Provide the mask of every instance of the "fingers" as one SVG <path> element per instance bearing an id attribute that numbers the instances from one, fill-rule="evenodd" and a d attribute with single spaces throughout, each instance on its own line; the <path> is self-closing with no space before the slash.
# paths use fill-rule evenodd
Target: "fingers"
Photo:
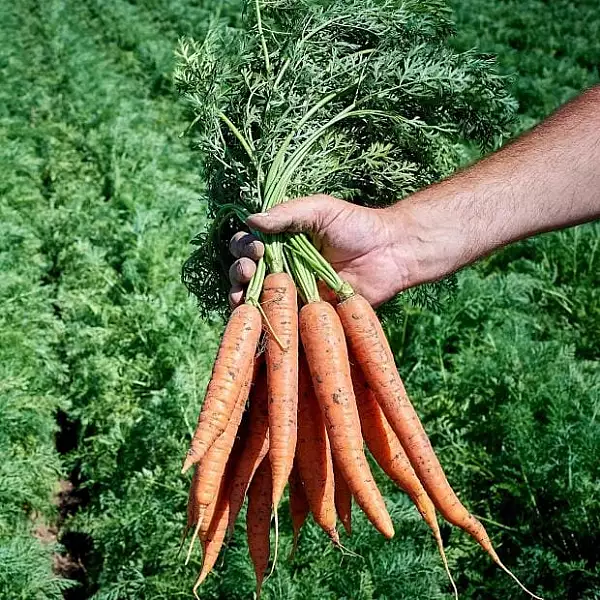
<path id="1" fill-rule="evenodd" d="M 229 246 L 230 251 L 233 256 L 238 259 L 242 257 L 246 257 L 251 259 L 257 261 L 264 255 L 264 247 L 263 243 L 250 233 L 239 231 L 231 238 Z"/>
<path id="2" fill-rule="evenodd" d="M 243 301 L 245 285 L 249 282 L 256 270 L 256 263 L 264 254 L 264 244 L 254 236 L 245 232 L 237 232 L 230 241 L 229 247 L 232 254 L 236 259 L 229 269 L 229 278 L 232 285 L 229 294 L 229 303 L 232 308 L 236 307 Z"/>
<path id="3" fill-rule="evenodd" d="M 267 233 L 294 232 L 305 232 L 320 235 L 343 211 L 353 207 L 349 203 L 326 195 L 315 195 L 289 201 L 274 207 L 266 213 L 258 213 L 250 216 L 246 222 L 253 229 Z M 264 254 L 264 244 L 250 233 L 238 232 L 232 237 L 229 247 L 232 254 L 237 260 L 230 267 L 229 276 L 232 286 L 229 296 L 229 302 L 233 308 L 243 302 L 244 288 L 256 271 L 256 263 Z"/>
<path id="4" fill-rule="evenodd" d="M 245 285 L 250 281 L 256 270 L 256 262 L 247 257 L 241 257 L 232 264 L 229 270 L 229 278 L 232 285 L 229 294 L 229 302 L 231 307 L 234 308 L 242 302 L 244 294 Z"/>
<path id="5" fill-rule="evenodd" d="M 289 201 L 274 207 L 266 213 L 258 213 L 250 216 L 246 222 L 251 228 L 267 233 L 294 232 L 302 232 L 321 233 L 347 206 L 347 202 L 325 195 L 315 195 Z"/>
<path id="6" fill-rule="evenodd" d="M 244 285 L 248 283 L 256 271 L 256 262 L 251 259 L 246 257 L 242 257 L 235 261 L 231 266 L 229 270 L 229 278 L 232 285 Z"/>
<path id="7" fill-rule="evenodd" d="M 233 285 L 230 290 L 229 295 L 229 304 L 232 309 L 236 307 L 242 303 L 244 295 L 244 288 L 240 285 Z"/>

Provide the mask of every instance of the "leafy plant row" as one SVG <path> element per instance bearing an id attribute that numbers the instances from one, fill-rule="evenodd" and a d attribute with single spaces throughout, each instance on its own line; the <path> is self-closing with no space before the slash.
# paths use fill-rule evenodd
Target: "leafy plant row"
<path id="1" fill-rule="evenodd" d="M 199 564 L 186 571 L 176 557 L 188 485 L 177 473 L 203 394 L 221 324 L 202 322 L 177 277 L 192 235 L 202 225 L 204 205 L 195 201 L 204 185 L 194 154 L 178 136 L 186 123 L 171 94 L 172 51 L 180 33 L 201 37 L 211 6 L 190 2 L 52 0 L 42 5 L 27 1 L 0 7 L 2 85 L 0 89 L 0 169 L 1 352 L 0 452 L 0 598 L 60 598 L 66 583 L 51 572 L 55 545 L 40 541 L 40 527 L 58 519 L 53 499 L 59 479 L 73 473 L 90 500 L 65 527 L 88 540 L 87 577 L 81 596 L 108 599 L 188 597 Z M 438 313 L 410 306 L 388 327 L 408 385 L 453 484 L 465 493 L 479 517 L 495 516 L 502 526 L 486 523 L 505 557 L 543 586 L 545 598 L 593 598 L 600 585 L 597 553 L 600 512 L 598 445 L 600 299 L 598 226 L 589 226 L 520 243 L 459 276 L 457 294 Z M 303 532 L 295 563 L 282 562 L 263 590 L 265 598 L 447 598 L 445 579 L 427 532 L 406 497 L 382 485 L 398 533 L 391 545 L 378 539 L 359 518 L 350 545 L 364 560 L 342 555 L 328 548 L 313 525 Z M 593 65 L 577 57 L 593 55 L 597 20 L 584 1 L 579 15 L 564 2 L 503 6 L 475 0 L 458 4 L 460 44 L 500 53 L 500 63 L 507 72 L 521 68 L 515 84 L 525 126 L 598 77 Z M 515 591 L 459 534 L 451 534 L 446 547 L 463 598 L 506 598 Z M 233 542 L 204 591 L 205 598 L 248 598 L 253 584 L 245 544 Z M 56 411 L 65 410 L 74 433 L 73 450 L 59 458 L 55 449 Z M 530 32 L 520 48 L 513 48 L 519 30 L 518 13 Z M 224 5 L 221 16 L 236 22 L 235 6 Z M 552 56 L 551 39 L 561 51 Z"/>

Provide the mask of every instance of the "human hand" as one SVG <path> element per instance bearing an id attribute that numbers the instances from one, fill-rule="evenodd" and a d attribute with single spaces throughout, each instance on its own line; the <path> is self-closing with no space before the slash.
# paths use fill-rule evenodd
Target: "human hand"
<path id="1" fill-rule="evenodd" d="M 398 292 L 419 282 L 415 276 L 417 265 L 414 243 L 418 239 L 408 231 L 413 220 L 404 211 L 398 210 L 402 203 L 388 209 L 375 209 L 358 206 L 330 196 L 318 195 L 290 201 L 272 208 L 269 212 L 252 215 L 247 221 L 249 228 L 266 233 L 304 232 L 312 235 L 313 242 L 342 278 L 367 299 L 374 307 L 391 298 Z M 231 283 L 230 302 L 233 307 L 242 301 L 244 288 L 255 272 L 255 261 L 263 255 L 265 246 L 251 234 L 239 232 L 231 239 L 230 250 L 236 259 L 229 272 Z"/>

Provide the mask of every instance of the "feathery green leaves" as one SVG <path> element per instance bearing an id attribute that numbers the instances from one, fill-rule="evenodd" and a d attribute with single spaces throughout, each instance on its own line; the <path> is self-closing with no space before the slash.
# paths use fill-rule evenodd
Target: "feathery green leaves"
<path id="1" fill-rule="evenodd" d="M 450 173 L 460 161 L 460 143 L 476 143 L 484 151 L 499 143 L 512 118 L 514 103 L 504 88 L 504 80 L 494 70 L 491 60 L 470 52 L 460 54 L 451 50 L 448 43 L 452 28 L 445 4 L 436 1 L 363 0 L 322 2 L 287 0 L 264 3 L 247 3 L 242 28 L 234 29 L 217 24 L 201 42 L 183 40 L 180 46 L 176 83 L 193 111 L 195 137 L 203 153 L 209 210 L 214 214 L 222 203 L 238 203 L 251 211 L 264 210 L 289 197 L 323 192 L 371 207 L 389 204 Z M 238 223 L 225 223 L 220 241 L 201 234 L 194 242 L 199 246 L 184 267 L 183 280 L 197 297 L 203 314 L 226 309 L 226 277 L 221 263 L 228 261 L 225 243 Z"/>

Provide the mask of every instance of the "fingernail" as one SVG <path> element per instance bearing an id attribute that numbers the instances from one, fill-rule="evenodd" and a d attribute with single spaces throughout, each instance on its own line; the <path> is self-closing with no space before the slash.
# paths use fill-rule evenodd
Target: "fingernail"
<path id="1" fill-rule="evenodd" d="M 269 216 L 269 212 L 259 212 L 251 215 L 247 218 L 260 217 L 267 217 Z"/>

